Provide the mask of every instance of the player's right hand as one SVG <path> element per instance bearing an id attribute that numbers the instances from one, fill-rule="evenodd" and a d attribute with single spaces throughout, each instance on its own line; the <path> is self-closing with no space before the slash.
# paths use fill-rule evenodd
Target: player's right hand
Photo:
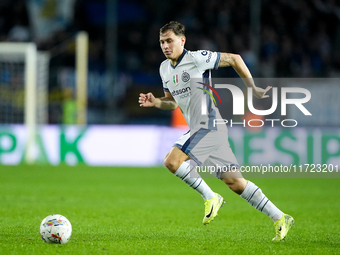
<path id="1" fill-rule="evenodd" d="M 144 93 L 140 93 L 139 98 L 140 107 L 153 107 L 155 106 L 155 102 L 156 100 L 154 96 L 150 91 L 149 93 L 145 94 Z"/>

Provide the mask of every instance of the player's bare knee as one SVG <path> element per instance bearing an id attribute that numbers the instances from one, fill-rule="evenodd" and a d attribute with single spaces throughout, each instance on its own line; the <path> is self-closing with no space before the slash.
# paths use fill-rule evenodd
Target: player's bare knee
<path id="1" fill-rule="evenodd" d="M 170 152 L 169 152 L 165 155 L 164 160 L 164 165 L 166 160 L 170 154 Z"/>
<path id="2" fill-rule="evenodd" d="M 245 179 L 241 178 L 224 178 L 226 179 L 222 179 L 227 186 L 234 192 L 238 194 L 242 194 L 246 186 L 247 182 Z"/>
<path id="3" fill-rule="evenodd" d="M 165 155 L 164 161 L 164 165 L 173 173 L 175 173 L 177 170 L 181 165 L 181 164 L 189 159 L 188 155 L 187 155 L 183 152 L 177 147 L 172 147 L 172 148 L 166 156 Z"/>
<path id="4" fill-rule="evenodd" d="M 164 160 L 164 164 L 165 166 L 170 172 L 175 173 L 179 167 L 181 163 L 179 162 L 168 154 L 167 155 Z"/>
<path id="5" fill-rule="evenodd" d="M 242 187 L 236 183 L 235 183 L 231 185 L 228 185 L 228 186 L 231 190 L 237 194 L 240 194 L 238 195 L 242 194 L 242 193 L 244 189 L 242 189 Z"/>

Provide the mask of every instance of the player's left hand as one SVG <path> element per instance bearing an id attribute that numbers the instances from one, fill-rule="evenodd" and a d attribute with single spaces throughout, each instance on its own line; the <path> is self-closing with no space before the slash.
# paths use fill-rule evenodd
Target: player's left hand
<path id="1" fill-rule="evenodd" d="M 271 86 L 267 86 L 267 88 L 265 89 L 263 89 L 259 87 L 255 87 L 253 90 L 253 95 L 260 99 L 267 98 L 270 96 L 265 94 L 273 87 Z"/>

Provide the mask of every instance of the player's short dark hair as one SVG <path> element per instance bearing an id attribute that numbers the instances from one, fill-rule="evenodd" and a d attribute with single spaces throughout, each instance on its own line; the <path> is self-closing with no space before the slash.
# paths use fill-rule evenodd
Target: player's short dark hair
<path id="1" fill-rule="evenodd" d="M 160 30 L 160 34 L 162 34 L 169 30 L 173 31 L 175 35 L 180 36 L 185 36 L 185 26 L 182 24 L 176 21 L 170 21 L 170 22 L 164 25 Z"/>

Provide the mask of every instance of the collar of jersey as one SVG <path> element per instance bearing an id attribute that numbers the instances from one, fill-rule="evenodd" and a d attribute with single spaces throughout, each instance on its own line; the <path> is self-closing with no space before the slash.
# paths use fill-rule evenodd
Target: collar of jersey
<path id="1" fill-rule="evenodd" d="M 171 67 L 174 69 L 176 68 L 181 61 L 185 54 L 186 54 L 187 50 L 185 49 L 184 49 L 182 54 L 180 56 L 177 61 L 177 63 L 174 67 L 170 62 Z"/>

